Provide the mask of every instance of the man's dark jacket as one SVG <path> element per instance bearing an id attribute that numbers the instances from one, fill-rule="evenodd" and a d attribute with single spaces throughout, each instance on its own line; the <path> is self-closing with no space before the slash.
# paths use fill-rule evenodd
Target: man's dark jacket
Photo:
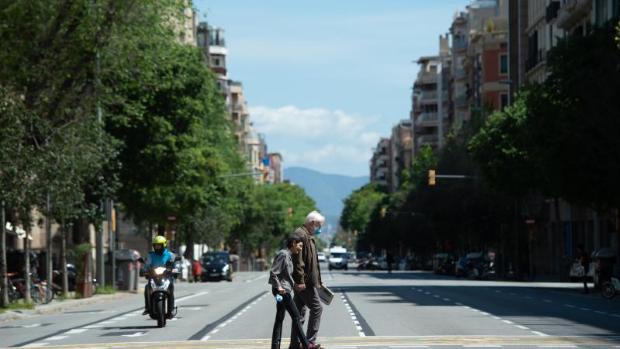
<path id="1" fill-rule="evenodd" d="M 300 238 L 303 243 L 303 249 L 301 253 L 292 256 L 294 268 L 293 274 L 293 278 L 296 284 L 304 284 L 308 287 L 318 287 L 322 284 L 315 240 L 313 236 L 310 234 L 305 226 L 301 226 L 295 230 L 294 235 Z"/>

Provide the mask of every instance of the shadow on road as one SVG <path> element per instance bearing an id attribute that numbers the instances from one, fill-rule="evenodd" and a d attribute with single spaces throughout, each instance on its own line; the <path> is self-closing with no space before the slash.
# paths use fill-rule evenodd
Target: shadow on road
<path id="1" fill-rule="evenodd" d="M 450 284 L 443 282 L 433 285 L 421 280 L 450 280 L 449 278 L 428 274 L 423 276 L 405 273 L 382 274 L 370 272 L 362 274 L 382 279 L 409 280 L 420 280 L 420 286 L 413 283 L 409 285 L 372 285 L 354 286 L 345 285 L 332 288 L 337 292 L 343 292 L 349 295 L 357 294 L 351 301 L 362 298 L 364 302 L 379 304 L 396 304 L 400 307 L 410 305 L 415 313 L 415 307 L 459 307 L 466 306 L 503 318 L 518 318 L 521 325 L 561 326 L 565 329 L 581 326 L 570 335 L 600 336 L 620 336 L 620 300 L 610 301 L 594 295 L 585 296 L 572 289 L 560 289 L 519 285 L 512 286 L 501 283 L 467 281 L 461 284 L 454 278 Z"/>

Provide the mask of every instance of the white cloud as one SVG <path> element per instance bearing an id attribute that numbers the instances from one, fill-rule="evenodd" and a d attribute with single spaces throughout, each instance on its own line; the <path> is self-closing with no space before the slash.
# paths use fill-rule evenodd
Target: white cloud
<path id="1" fill-rule="evenodd" d="M 374 129 L 379 125 L 379 118 L 348 114 L 340 110 L 329 110 L 321 108 L 302 109 L 295 106 L 287 106 L 276 108 L 259 106 L 250 108 L 251 119 L 257 132 L 265 133 L 270 151 L 276 151 L 282 153 L 286 166 L 301 166 L 308 167 L 325 172 L 352 175 L 364 175 L 368 173 L 368 162 L 372 154 L 372 149 L 376 144 L 381 134 Z"/>

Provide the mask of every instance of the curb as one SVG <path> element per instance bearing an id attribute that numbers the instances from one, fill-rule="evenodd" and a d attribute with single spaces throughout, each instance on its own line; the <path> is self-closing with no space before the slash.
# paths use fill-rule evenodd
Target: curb
<path id="1" fill-rule="evenodd" d="M 107 302 L 130 297 L 138 294 L 139 293 L 125 292 L 118 292 L 111 295 L 96 295 L 89 298 L 65 300 L 66 301 L 53 301 L 49 304 L 36 306 L 35 309 L 29 309 L 8 311 L 0 315 L 0 322 L 3 322 L 27 318 L 39 315 L 43 315 L 57 313 L 66 310 L 87 305 Z"/>

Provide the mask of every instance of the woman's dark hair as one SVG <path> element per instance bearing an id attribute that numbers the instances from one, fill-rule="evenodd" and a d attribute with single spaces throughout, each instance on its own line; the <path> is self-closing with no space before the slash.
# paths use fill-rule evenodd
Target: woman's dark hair
<path id="1" fill-rule="evenodd" d="M 294 235 L 290 235 L 292 236 L 287 237 L 286 242 L 286 247 L 289 248 L 290 248 L 295 244 L 301 241 L 301 240 L 298 236 Z"/>

